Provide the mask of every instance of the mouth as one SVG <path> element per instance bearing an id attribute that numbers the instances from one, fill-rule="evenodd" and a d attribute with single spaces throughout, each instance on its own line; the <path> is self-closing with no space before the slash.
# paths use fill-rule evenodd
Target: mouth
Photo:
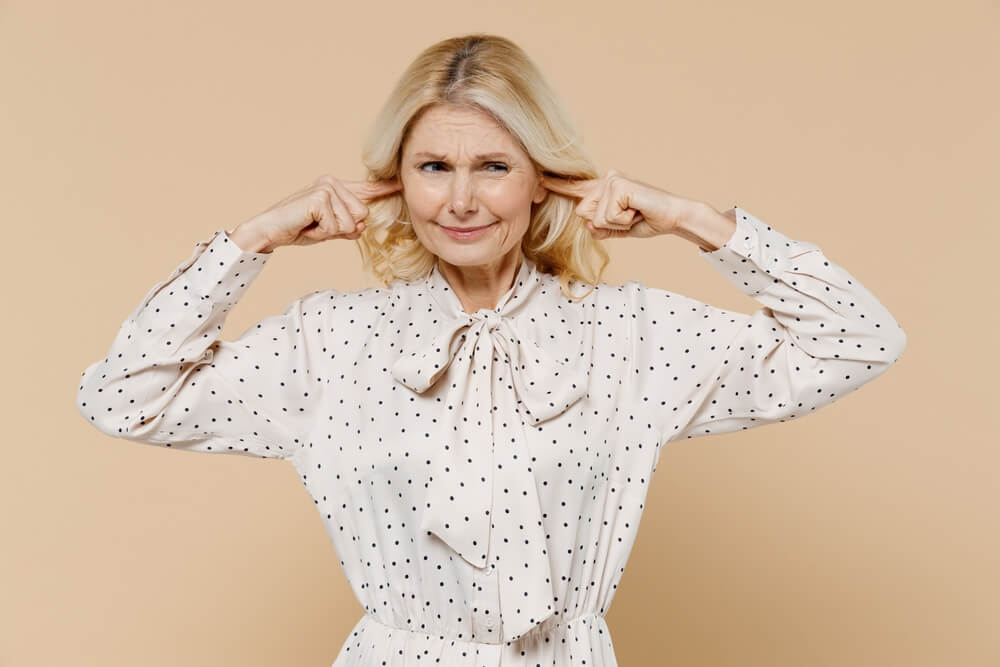
<path id="1" fill-rule="evenodd" d="M 497 221 L 484 226 L 464 228 L 456 228 L 439 225 L 450 237 L 459 240 L 466 240 L 479 238 L 485 234 L 487 230 L 494 226 Z"/>
<path id="2" fill-rule="evenodd" d="M 480 230 L 490 226 L 495 223 L 490 223 L 490 224 L 477 227 L 452 227 L 441 225 L 440 226 L 447 230 L 451 231 L 462 232 L 470 232 Z"/>

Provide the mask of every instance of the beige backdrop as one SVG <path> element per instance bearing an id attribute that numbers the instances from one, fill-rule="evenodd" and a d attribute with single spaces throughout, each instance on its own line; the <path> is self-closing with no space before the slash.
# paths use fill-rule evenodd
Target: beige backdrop
<path id="1" fill-rule="evenodd" d="M 886 375 L 814 415 L 752 431 L 672 443 L 662 455 L 631 561 L 608 618 L 621 665 L 697 667 L 983 667 L 1000 665 L 1000 497 L 997 359 L 998 5 L 852 1 L 836 3 L 487 2 L 413 3 L 91 2 L 0 3 L 2 217 L 5 237 L 5 421 L 0 568 L 0 666 L 329 666 L 361 613 L 308 495 L 284 461 L 184 453 L 108 438 L 89 425 L 74 408 L 78 379 L 86 366 L 104 356 L 121 322 L 149 289 L 218 228 L 231 228 L 324 173 L 360 180 L 360 140 L 394 80 L 420 49 L 442 38 L 484 29 L 513 38 L 533 57 L 565 100 L 602 172 L 611 168 L 721 209 L 737 203 L 793 238 L 814 242 L 882 299 L 909 336 L 904 356 Z M 353 242 L 281 249 L 225 325 L 227 340 L 311 290 L 370 286 Z M 705 266 L 687 240 L 609 240 L 611 284 L 633 279 L 747 313 L 757 305 Z"/>

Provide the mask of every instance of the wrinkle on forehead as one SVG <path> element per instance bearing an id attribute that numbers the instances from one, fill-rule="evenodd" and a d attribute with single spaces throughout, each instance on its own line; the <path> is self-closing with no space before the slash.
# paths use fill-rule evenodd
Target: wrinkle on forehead
<path id="1" fill-rule="evenodd" d="M 508 154 L 512 160 L 525 160 L 524 150 L 514 138 L 488 114 L 471 110 L 433 109 L 422 115 L 413 128 L 406 147 L 407 153 L 413 153 L 423 151 L 445 156 L 449 161 L 460 158 L 472 160 L 471 156 L 482 153 L 503 152 Z"/>

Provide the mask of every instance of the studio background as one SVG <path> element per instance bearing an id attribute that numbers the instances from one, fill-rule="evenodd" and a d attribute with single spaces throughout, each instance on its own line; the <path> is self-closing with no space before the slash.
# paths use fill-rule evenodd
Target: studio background
<path id="1" fill-rule="evenodd" d="M 907 332 L 907 348 L 890 372 L 813 415 L 753 430 L 671 443 L 659 459 L 637 543 L 607 618 L 620 665 L 696 667 L 986 667 L 1000 664 L 1000 457 L 997 401 L 997 342 L 998 6 L 995 2 L 936 3 L 638 2 L 237 3 L 19 2 L 0 3 L 0 131 L 4 241 L 5 460 L 0 473 L 0 666 L 329 666 L 361 614 L 310 498 L 288 462 L 182 452 L 110 438 L 88 425 L 73 406 L 80 374 L 105 355 L 123 319 L 147 292 L 218 228 L 233 228 L 324 173 L 361 180 L 360 142 L 395 80 L 420 50 L 441 39 L 480 30 L 510 37 L 536 61 L 565 103 L 601 173 L 611 169 L 722 210 L 737 204 L 792 238 L 814 242 L 878 296 Z M 221 337 L 231 339 L 308 291 L 368 287 L 354 241 L 332 241 L 317 246 L 280 248 L 228 319 Z M 632 279 L 746 313 L 759 307 L 699 260 L 696 245 L 677 237 L 609 240 L 608 283 Z"/>

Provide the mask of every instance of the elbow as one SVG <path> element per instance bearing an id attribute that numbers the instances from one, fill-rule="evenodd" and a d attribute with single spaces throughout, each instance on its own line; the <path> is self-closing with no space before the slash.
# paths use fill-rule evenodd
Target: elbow
<path id="1" fill-rule="evenodd" d="M 79 414 L 92 426 L 106 435 L 119 438 L 122 434 L 120 424 L 111 416 L 109 408 L 101 408 L 100 395 L 105 392 L 106 387 L 100 384 L 89 368 L 83 375 L 76 394 L 76 407 Z"/>
<path id="2" fill-rule="evenodd" d="M 115 435 L 115 426 L 111 424 L 109 420 L 104 419 L 100 413 L 96 408 L 96 404 L 92 397 L 91 392 L 82 389 L 77 393 L 76 404 L 77 410 L 82 417 L 93 427 L 107 435 Z"/>

